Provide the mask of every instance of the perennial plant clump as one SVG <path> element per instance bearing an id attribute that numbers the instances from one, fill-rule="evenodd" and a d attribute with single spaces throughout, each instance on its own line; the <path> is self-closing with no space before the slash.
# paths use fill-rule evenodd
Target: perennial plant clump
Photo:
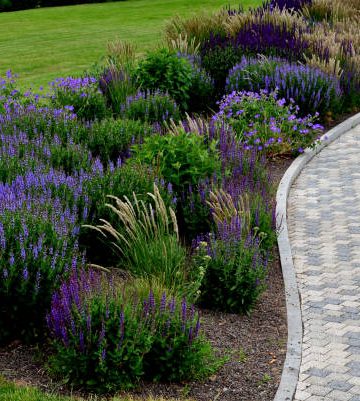
<path id="1" fill-rule="evenodd" d="M 341 103 L 342 93 L 340 80 L 335 76 L 326 73 L 317 68 L 296 64 L 286 62 L 279 59 L 249 59 L 244 57 L 241 62 L 232 68 L 227 79 L 227 91 L 241 91 L 246 90 L 256 92 L 263 90 L 270 92 L 276 90 L 279 98 L 285 98 L 288 102 L 292 99 L 298 107 L 302 115 L 313 114 L 317 112 L 323 116 L 328 112 L 338 112 Z"/>
<path id="2" fill-rule="evenodd" d="M 133 387 L 142 378 L 149 380 L 184 380 L 210 373 L 216 365 L 208 344 L 200 334 L 200 320 L 198 312 L 184 300 L 180 301 L 164 292 L 155 293 L 150 289 L 145 299 L 134 289 L 111 278 L 101 277 L 101 273 L 81 270 L 73 273 L 68 281 L 64 281 L 59 291 L 54 294 L 50 312 L 47 317 L 47 321 L 56 351 L 50 361 L 52 369 L 75 385 L 97 392 L 106 392 Z M 210 359 L 214 365 L 206 371 Z"/>
<path id="3" fill-rule="evenodd" d="M 99 88 L 97 79 L 93 77 L 76 78 L 70 77 L 65 78 L 59 78 L 52 82 L 53 94 L 50 96 L 55 106 L 65 107 L 64 106 L 72 107 L 77 116 L 86 120 L 102 119 L 107 114 L 107 110 L 104 97 L 103 97 Z"/>
<path id="4" fill-rule="evenodd" d="M 259 150 L 266 150 L 270 153 L 293 152 L 297 152 L 301 153 L 308 146 L 313 146 L 314 142 L 319 136 L 323 129 L 321 125 L 315 122 L 317 114 L 314 116 L 298 117 L 298 107 L 293 105 L 287 105 L 285 99 L 278 99 L 276 93 L 269 94 L 265 91 L 261 91 L 260 94 L 255 92 L 235 92 L 235 91 L 224 97 L 220 103 L 219 112 L 212 118 L 216 121 L 228 123 L 234 129 L 237 139 L 242 142 L 245 149 L 251 149 L 255 147 Z"/>

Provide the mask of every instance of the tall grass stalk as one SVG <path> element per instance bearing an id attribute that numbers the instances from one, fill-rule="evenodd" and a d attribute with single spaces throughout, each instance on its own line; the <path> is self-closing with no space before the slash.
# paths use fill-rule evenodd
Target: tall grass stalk
<path id="1" fill-rule="evenodd" d="M 103 237 L 112 239 L 111 244 L 118 250 L 120 257 L 119 266 L 129 271 L 136 277 L 158 278 L 164 286 L 171 289 L 181 287 L 186 277 L 185 270 L 186 250 L 180 243 L 177 221 L 175 213 L 171 208 L 167 209 L 158 189 L 154 183 L 154 193 L 148 193 L 152 202 L 146 203 L 133 194 L 132 200 L 126 197 L 124 201 L 114 196 L 109 196 L 116 204 L 106 204 L 118 218 L 119 224 L 116 228 L 104 219 L 100 219 L 102 224 L 95 226 L 86 226 L 99 232 Z"/>

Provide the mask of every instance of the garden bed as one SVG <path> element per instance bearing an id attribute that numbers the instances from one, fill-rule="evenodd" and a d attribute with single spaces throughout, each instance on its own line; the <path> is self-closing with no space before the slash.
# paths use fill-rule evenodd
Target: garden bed
<path id="1" fill-rule="evenodd" d="M 315 1 L 272 1 L 252 11 L 230 10 L 189 20 L 173 19 L 166 30 L 167 45 L 138 60 L 131 43 L 113 42 L 104 61 L 81 76 L 55 79 L 46 95 L 18 91 L 11 71 L 1 82 L 0 113 L 0 341 L 2 345 L 0 361 L 6 377 L 65 393 L 87 395 L 136 394 L 207 400 L 271 400 L 277 388 L 286 351 L 286 325 L 284 291 L 276 244 L 275 190 L 291 159 L 319 141 L 325 127 L 360 106 L 360 76 L 357 66 L 357 37 L 352 30 L 358 20 L 354 20 L 345 39 L 340 32 L 348 12 L 346 3 L 341 16 L 329 3 L 318 23 L 320 5 Z M 318 34 L 335 36 L 331 44 L 318 43 Z M 33 362 L 36 349 L 30 345 L 38 344 L 39 362 Z M 331 25 L 323 18 L 333 17 Z"/>
<path id="2" fill-rule="evenodd" d="M 266 282 L 267 288 L 250 316 L 217 312 L 206 310 L 202 311 L 203 327 L 206 336 L 221 356 L 229 355 L 230 359 L 219 372 L 203 382 L 191 382 L 179 384 L 160 384 L 144 383 L 140 386 L 141 391 L 130 392 L 137 398 L 144 399 L 149 395 L 156 397 L 183 399 L 189 398 L 199 401 L 207 401 L 211 399 L 251 401 L 260 401 L 273 399 L 280 381 L 286 353 L 287 332 L 286 317 L 286 310 L 283 280 L 277 247 L 273 247 L 273 261 L 270 263 Z M 86 398 L 90 396 L 83 392 L 71 390 L 60 382 L 55 381 L 48 374 L 39 348 L 25 345 L 17 341 L 6 347 L 0 348 L 0 372 L 5 378 L 22 386 L 35 386 L 46 392 L 58 394 L 80 396 Z M 278 185 L 284 173 L 293 160 L 289 156 L 272 161 L 270 165 L 274 184 Z"/>
<path id="3" fill-rule="evenodd" d="M 280 380 L 286 352 L 287 333 L 286 318 L 286 310 L 281 269 L 277 256 L 269 268 L 268 287 L 254 311 L 249 317 L 233 314 L 206 311 L 202 312 L 203 320 L 203 328 L 206 335 L 220 355 L 229 355 L 230 359 L 220 371 L 209 379 L 203 382 L 192 382 L 180 384 L 154 384 L 148 383 L 140 386 L 141 391 L 133 392 L 133 395 L 142 398 L 150 394 L 166 398 L 192 399 L 202 401 L 207 401 L 214 398 L 229 401 L 236 399 L 240 401 L 260 401 L 273 399 Z M 19 385 L 26 385 L 35 386 L 47 392 L 66 395 L 70 395 L 70 390 L 60 383 L 53 380 L 47 373 L 41 361 L 38 349 L 16 343 L 0 350 L 0 371 L 3 376 Z M 83 392 L 72 391 L 71 394 L 87 397 Z"/>

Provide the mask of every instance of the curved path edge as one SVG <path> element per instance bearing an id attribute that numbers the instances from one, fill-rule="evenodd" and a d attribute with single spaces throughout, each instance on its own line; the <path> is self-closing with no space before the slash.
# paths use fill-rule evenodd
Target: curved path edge
<path id="1" fill-rule="evenodd" d="M 288 233 L 287 218 L 287 201 L 289 192 L 293 183 L 307 163 L 326 146 L 345 133 L 360 123 L 360 112 L 335 127 L 322 136 L 321 141 L 314 149 L 307 148 L 304 153 L 297 157 L 292 163 L 285 173 L 278 187 L 276 198 L 276 226 L 278 233 L 278 246 L 284 282 L 287 314 L 288 335 L 287 346 L 287 351 L 280 383 L 274 399 L 274 401 L 292 401 L 295 395 L 300 370 L 303 327 L 302 322 L 300 300 L 292 254 Z"/>

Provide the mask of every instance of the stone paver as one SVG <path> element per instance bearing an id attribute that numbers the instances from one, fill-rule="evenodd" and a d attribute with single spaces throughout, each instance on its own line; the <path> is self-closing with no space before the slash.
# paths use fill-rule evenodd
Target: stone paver
<path id="1" fill-rule="evenodd" d="M 304 169 L 291 188 L 288 200 L 288 220 L 289 236 L 300 295 L 303 326 L 302 356 L 299 379 L 294 401 L 329 400 L 344 401 L 360 401 L 360 124 L 336 140 L 314 157 Z"/>

